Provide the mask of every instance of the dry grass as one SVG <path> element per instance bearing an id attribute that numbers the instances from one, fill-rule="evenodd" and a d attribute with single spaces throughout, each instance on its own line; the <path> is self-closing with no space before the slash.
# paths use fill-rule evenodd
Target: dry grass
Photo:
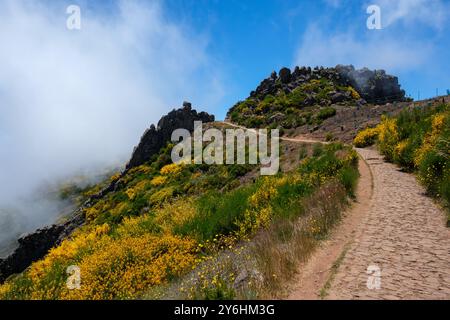
<path id="1" fill-rule="evenodd" d="M 304 202 L 304 214 L 297 220 L 283 220 L 277 221 L 268 229 L 261 232 L 253 242 L 252 251 L 257 260 L 258 268 L 265 280 L 258 296 L 262 298 L 279 298 L 283 296 L 286 282 L 293 278 L 300 263 L 305 262 L 311 255 L 319 240 L 323 239 L 340 218 L 344 207 L 348 202 L 344 187 L 336 182 L 331 182 L 321 188 Z"/>

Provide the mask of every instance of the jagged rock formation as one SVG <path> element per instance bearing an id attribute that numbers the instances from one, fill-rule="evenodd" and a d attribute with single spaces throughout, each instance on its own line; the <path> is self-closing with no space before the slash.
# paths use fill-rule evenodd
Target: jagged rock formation
<path id="1" fill-rule="evenodd" d="M 351 85 L 360 95 L 360 96 L 368 102 L 376 102 L 380 101 L 385 102 L 405 101 L 405 92 L 401 88 L 398 82 L 398 78 L 387 74 L 384 70 L 376 70 L 372 71 L 366 68 L 360 69 L 356 69 L 352 66 L 337 65 L 335 68 L 329 68 L 317 67 L 313 69 L 309 67 L 295 67 L 293 72 L 287 68 L 282 68 L 279 73 L 273 72 L 270 77 L 262 81 L 256 90 L 250 93 L 250 97 L 263 97 L 270 94 L 275 94 L 280 87 L 285 92 L 291 91 L 302 84 L 312 80 L 328 79 L 339 85 L 346 86 Z M 339 96 L 339 100 L 343 101 L 343 98 Z"/>
<path id="2" fill-rule="evenodd" d="M 66 238 L 70 236 L 74 230 L 84 224 L 85 220 L 84 213 L 84 209 L 91 206 L 93 201 L 103 197 L 110 192 L 116 189 L 119 178 L 110 183 L 107 187 L 86 201 L 81 207 L 76 210 L 72 216 L 67 222 L 50 226 L 36 231 L 19 239 L 19 247 L 10 255 L 4 259 L 0 259 L 0 283 L 4 282 L 10 275 L 22 272 L 33 262 L 38 260 L 45 256 L 51 248 L 59 244 Z M 150 160 L 154 154 L 155 154 L 170 141 L 173 130 L 181 128 L 191 131 L 194 129 L 194 121 L 213 122 L 215 117 L 204 112 L 198 113 L 192 109 L 190 102 L 183 102 L 183 108 L 171 111 L 170 113 L 162 117 L 158 123 L 157 128 L 153 125 L 144 133 L 139 144 L 135 149 L 131 158 L 122 175 L 126 174 L 129 169 L 142 164 Z"/>
<path id="3" fill-rule="evenodd" d="M 161 118 L 156 127 L 153 125 L 145 131 L 138 146 L 134 150 L 131 159 L 125 168 L 129 169 L 138 166 L 150 160 L 153 155 L 155 154 L 170 141 L 172 133 L 175 129 L 183 128 L 193 132 L 194 126 L 194 121 L 201 121 L 205 123 L 214 121 L 214 116 L 204 112 L 197 113 L 197 110 L 192 110 L 190 102 L 183 102 L 183 109 L 173 110 L 167 115 Z"/>

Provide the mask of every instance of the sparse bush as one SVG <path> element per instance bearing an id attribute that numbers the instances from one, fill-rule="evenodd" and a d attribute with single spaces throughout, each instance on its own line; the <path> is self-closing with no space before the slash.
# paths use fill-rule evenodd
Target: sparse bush
<path id="1" fill-rule="evenodd" d="M 210 283 L 208 282 L 198 286 L 194 292 L 193 296 L 191 298 L 195 300 L 232 300 L 236 297 L 236 293 L 233 287 L 230 286 L 226 281 L 221 278 L 216 277 Z"/>
<path id="2" fill-rule="evenodd" d="M 280 298 L 284 292 L 286 282 L 290 282 L 298 269 L 298 264 L 307 260 L 313 251 L 318 241 L 328 234 L 330 230 L 340 218 L 342 210 L 346 204 L 346 193 L 344 188 L 336 182 L 331 182 L 324 185 L 302 202 L 302 210 L 304 214 L 294 219 L 278 219 L 269 228 L 258 235 L 254 244 L 252 256 L 256 257 L 259 269 L 264 277 L 264 284 L 259 293 L 259 298 Z"/>
<path id="3" fill-rule="evenodd" d="M 351 197 L 355 197 L 355 193 L 357 182 L 359 177 L 359 173 L 357 169 L 353 167 L 345 167 L 340 171 L 339 178 L 340 181 L 345 188 L 347 192 Z"/>
<path id="4" fill-rule="evenodd" d="M 317 118 L 320 120 L 324 120 L 331 117 L 336 115 L 336 109 L 335 109 L 331 107 L 329 107 L 321 109 L 317 115 Z"/>
<path id="5" fill-rule="evenodd" d="M 320 156 L 323 152 L 323 145 L 320 143 L 315 143 L 313 146 L 313 156 L 316 157 Z"/>
<path id="6" fill-rule="evenodd" d="M 247 200 L 256 190 L 256 186 L 250 185 L 229 192 L 225 194 L 217 192 L 210 192 L 199 199 L 197 205 L 197 213 L 189 220 L 184 224 L 176 228 L 175 233 L 183 235 L 191 235 L 195 237 L 201 242 L 213 239 L 216 235 L 221 234 L 227 235 L 238 229 L 236 222 L 243 219 L 245 212 L 249 205 Z"/>
<path id="7" fill-rule="evenodd" d="M 299 160 L 301 160 L 305 159 L 308 155 L 308 151 L 306 147 L 304 146 L 302 146 L 299 151 Z"/>
<path id="8" fill-rule="evenodd" d="M 334 140 L 334 135 L 330 132 L 328 132 L 325 137 L 325 140 L 328 142 L 330 142 Z"/>

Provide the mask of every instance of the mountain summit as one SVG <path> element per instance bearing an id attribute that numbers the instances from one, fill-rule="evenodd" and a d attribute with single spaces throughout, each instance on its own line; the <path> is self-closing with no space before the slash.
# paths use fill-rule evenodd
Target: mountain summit
<path id="1" fill-rule="evenodd" d="M 314 68 L 306 67 L 296 67 L 293 72 L 287 68 L 282 68 L 278 73 L 274 72 L 255 89 L 246 100 L 239 102 L 230 109 L 226 117 L 232 121 L 248 127 L 273 127 L 280 126 L 284 128 L 293 128 L 308 124 L 320 123 L 327 118 L 335 115 L 335 105 L 356 105 L 361 106 L 368 103 L 385 103 L 399 101 L 405 101 L 405 93 L 400 87 L 397 77 L 389 75 L 383 70 L 372 71 L 366 68 L 358 70 L 351 66 L 338 65 L 333 68 L 318 67 Z"/>

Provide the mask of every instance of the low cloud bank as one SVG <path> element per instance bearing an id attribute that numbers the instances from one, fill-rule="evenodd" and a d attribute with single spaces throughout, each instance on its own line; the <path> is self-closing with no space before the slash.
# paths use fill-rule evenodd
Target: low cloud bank
<path id="1" fill-rule="evenodd" d="M 59 213 L 62 204 L 36 196 L 36 190 L 47 183 L 52 183 L 79 172 L 90 171 L 125 163 L 144 129 L 173 107 L 178 106 L 186 98 L 203 105 L 215 102 L 223 96 L 219 70 L 211 67 L 212 62 L 207 52 L 207 39 L 168 19 L 160 1 L 118 1 L 107 11 L 81 4 L 81 30 L 67 30 L 66 25 L 66 8 L 70 3 L 39 1 L 6 0 L 0 3 L 0 146 L 0 255 L 2 246 L 22 233 L 27 232 L 52 222 Z M 203 100 L 198 88 L 208 93 Z"/>

